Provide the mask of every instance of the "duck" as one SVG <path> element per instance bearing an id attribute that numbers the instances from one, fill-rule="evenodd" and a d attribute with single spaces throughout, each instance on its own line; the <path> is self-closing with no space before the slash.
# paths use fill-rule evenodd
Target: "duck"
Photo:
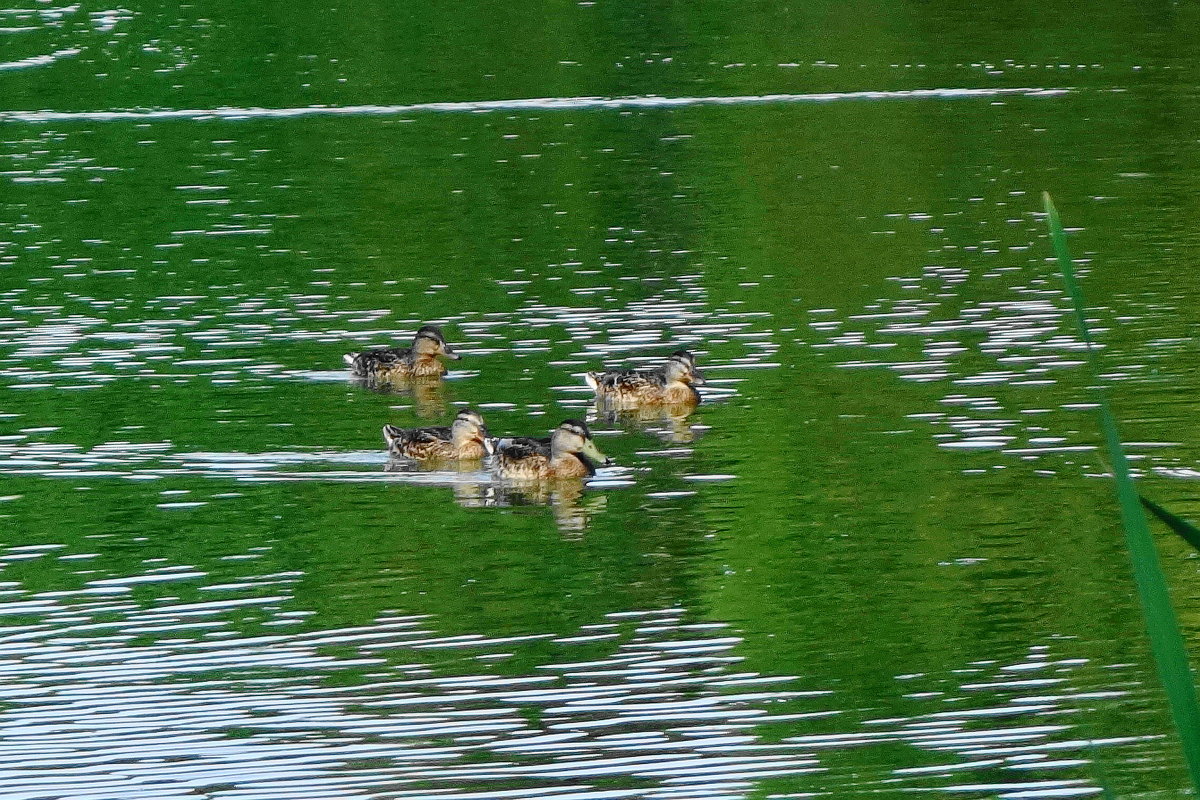
<path id="1" fill-rule="evenodd" d="M 442 377 L 447 369 L 438 357 L 455 360 L 462 358 L 449 347 L 440 328 L 435 325 L 425 325 L 418 330 L 410 347 L 378 348 L 346 354 L 342 357 L 354 376 L 378 380 L 389 380 L 399 378 Z"/>
<path id="2" fill-rule="evenodd" d="M 695 367 L 694 355 L 686 350 L 678 350 L 671 354 L 664 365 L 649 370 L 631 370 L 627 369 L 585 373 L 585 381 L 596 393 L 598 401 L 623 406 L 674 405 L 695 406 L 700 402 L 700 395 L 695 386 L 706 384 L 705 376 Z"/>
<path id="3" fill-rule="evenodd" d="M 492 470 L 498 477 L 514 479 L 583 478 L 593 476 L 597 466 L 612 463 L 596 446 L 586 423 L 575 418 L 562 421 L 549 438 L 516 437 L 493 440 L 491 447 L 493 453 Z"/>
<path id="4" fill-rule="evenodd" d="M 390 425 L 384 425 L 382 432 L 390 455 L 421 461 L 448 460 L 481 460 L 489 449 L 487 428 L 481 415 L 473 409 L 467 408 L 459 411 L 452 425 L 403 429 Z"/>

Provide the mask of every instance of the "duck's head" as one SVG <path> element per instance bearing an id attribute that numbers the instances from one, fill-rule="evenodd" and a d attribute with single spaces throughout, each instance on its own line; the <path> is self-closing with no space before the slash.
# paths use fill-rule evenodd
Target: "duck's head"
<path id="1" fill-rule="evenodd" d="M 489 440 L 487 427 L 481 415 L 473 409 L 466 408 L 459 411 L 451 427 L 451 436 L 456 441 L 477 441 L 486 447 Z"/>
<path id="2" fill-rule="evenodd" d="M 566 453 L 584 457 L 589 462 L 596 465 L 606 465 L 612 463 L 595 445 L 590 430 L 585 422 L 577 419 L 569 419 L 560 424 L 554 431 L 551 437 L 551 448 L 552 454 L 561 454 Z"/>
<path id="3" fill-rule="evenodd" d="M 453 351 L 446 342 L 440 327 L 433 325 L 426 325 L 418 330 L 413 340 L 413 350 L 419 354 L 429 356 L 442 356 L 456 361 L 462 357 Z"/>
<path id="4" fill-rule="evenodd" d="M 680 350 L 671 354 L 666 365 L 666 373 L 668 380 L 678 380 L 693 385 L 703 385 L 707 382 L 705 376 L 696 368 L 693 355 L 688 350 Z"/>

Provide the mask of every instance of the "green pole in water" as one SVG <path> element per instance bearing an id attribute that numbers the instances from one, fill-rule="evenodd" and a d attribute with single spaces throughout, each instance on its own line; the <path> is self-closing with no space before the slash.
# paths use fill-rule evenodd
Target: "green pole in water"
<path id="1" fill-rule="evenodd" d="M 1043 192 L 1043 199 L 1052 241 L 1081 336 L 1086 346 L 1093 394 L 1098 407 L 1100 422 L 1113 473 L 1127 545 L 1132 559 L 1134 576 L 1150 639 L 1151 649 L 1181 743 L 1193 786 L 1200 794 L 1200 708 L 1184 642 L 1170 598 L 1155 546 L 1135 488 L 1118 430 L 1099 379 L 1099 359 L 1086 322 L 1082 294 L 1076 281 L 1065 235 L 1055 207 L 1048 192 Z"/>

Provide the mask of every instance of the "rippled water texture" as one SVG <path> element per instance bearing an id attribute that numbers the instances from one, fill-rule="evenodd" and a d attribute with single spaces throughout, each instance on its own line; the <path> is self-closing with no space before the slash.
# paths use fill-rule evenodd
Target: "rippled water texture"
<path id="1" fill-rule="evenodd" d="M 4 798 L 574 798 L 1004 797 L 1180 797 L 1186 780 L 1147 651 L 1081 367 L 1083 353 L 1052 265 L 1037 196 L 1052 190 L 1072 233 L 1112 395 L 1145 493 L 1196 520 L 1196 377 L 1197 12 L 1111 3 L 955 9 L 943 5 L 811 3 L 770 8 L 618 2 L 463 4 L 290 3 L 286 10 L 220 0 L 156 9 L 21 0 L 0 10 L 0 789 Z M 525 485 L 495 480 L 483 465 L 420 467 L 386 456 L 380 427 L 446 424 L 465 405 L 481 410 L 493 435 L 544 436 L 564 418 L 586 419 L 612 463 L 585 483 Z M 691 350 L 708 379 L 699 408 L 611 409 L 594 405 L 583 374 L 606 367 L 652 368 L 677 348 Z M 343 353 L 406 342 L 423 323 L 439 323 L 459 354 L 446 380 L 372 385 L 351 378 Z M 1159 544 L 1189 643 L 1200 635 L 1195 553 L 1164 533 Z"/>

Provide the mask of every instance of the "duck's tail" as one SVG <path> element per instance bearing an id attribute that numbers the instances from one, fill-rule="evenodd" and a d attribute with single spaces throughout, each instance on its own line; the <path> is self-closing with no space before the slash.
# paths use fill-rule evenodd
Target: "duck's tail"
<path id="1" fill-rule="evenodd" d="M 382 435 L 389 449 L 393 447 L 397 443 L 402 432 L 401 429 L 389 424 L 385 424 L 382 429 Z"/>
<path id="2" fill-rule="evenodd" d="M 356 359 L 358 354 L 354 353 L 348 353 L 343 355 L 343 360 L 345 364 L 353 369 L 355 366 Z"/>
<path id="3" fill-rule="evenodd" d="M 589 372 L 591 371 L 585 373 L 585 381 L 590 388 L 594 391 L 599 391 L 601 373 L 597 372 Z"/>

